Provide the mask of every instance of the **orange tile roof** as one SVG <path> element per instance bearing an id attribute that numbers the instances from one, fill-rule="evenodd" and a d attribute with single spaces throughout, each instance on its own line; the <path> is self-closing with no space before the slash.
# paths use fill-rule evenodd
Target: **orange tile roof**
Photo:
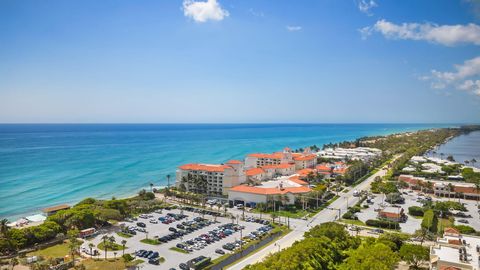
<path id="1" fill-rule="evenodd" d="M 475 193 L 480 194 L 480 191 L 477 191 L 475 187 L 456 186 L 455 185 L 454 190 L 455 192 L 462 193 Z"/>
<path id="2" fill-rule="evenodd" d="M 303 185 L 308 185 L 308 182 L 304 181 L 299 178 L 299 176 L 293 176 L 289 177 L 289 180 L 298 184 Z"/>
<path id="3" fill-rule="evenodd" d="M 457 267 L 451 266 L 442 266 L 441 265 L 440 270 L 460 270 L 462 269 Z"/>
<path id="4" fill-rule="evenodd" d="M 281 159 L 282 157 L 282 153 L 278 153 L 278 152 L 276 153 L 271 154 L 259 153 L 255 153 L 247 155 L 250 157 L 262 158 L 269 159 Z"/>
<path id="5" fill-rule="evenodd" d="M 244 185 L 240 185 L 231 188 L 230 191 L 249 193 L 264 195 L 273 195 L 291 193 L 297 194 L 298 193 L 307 193 L 311 191 L 310 187 L 305 186 L 297 187 L 291 187 L 285 188 L 281 190 L 277 188 L 266 188 L 251 186 Z"/>
<path id="6" fill-rule="evenodd" d="M 316 169 L 319 171 L 326 171 L 330 172 L 331 171 L 331 167 L 328 166 L 324 164 L 320 164 L 316 166 Z"/>
<path id="7" fill-rule="evenodd" d="M 337 168 L 333 170 L 333 172 L 339 174 L 343 174 L 345 173 L 347 168 Z"/>
<path id="8" fill-rule="evenodd" d="M 218 172 L 222 172 L 226 169 L 231 168 L 231 167 L 227 165 L 223 165 L 205 164 L 186 164 L 179 167 L 179 168 L 183 170 L 194 170 L 199 171 Z"/>
<path id="9" fill-rule="evenodd" d="M 248 176 L 252 176 L 264 173 L 266 172 L 263 169 L 259 168 L 253 168 L 251 169 L 246 170 L 246 175 Z"/>
<path id="10" fill-rule="evenodd" d="M 444 229 L 444 233 L 455 234 L 459 235 L 460 233 L 457 229 L 450 227 L 448 227 Z"/>
<path id="11" fill-rule="evenodd" d="M 282 164 L 272 165 L 265 165 L 261 167 L 264 169 L 285 169 L 290 168 L 295 166 L 294 164 L 284 163 L 280 163 Z"/>
<path id="12" fill-rule="evenodd" d="M 456 239 L 448 239 L 448 244 L 457 245 L 462 245 L 462 242 L 460 240 Z"/>
<path id="13" fill-rule="evenodd" d="M 308 155 L 303 155 L 295 157 L 294 158 L 295 161 L 303 161 L 315 159 L 317 156 L 314 154 L 310 154 Z"/>
<path id="14" fill-rule="evenodd" d="M 310 168 L 307 168 L 299 170 L 298 169 L 297 173 L 303 176 L 305 176 L 311 173 L 314 173 L 315 171 L 315 170 Z"/>
<path id="15" fill-rule="evenodd" d="M 229 164 L 242 164 L 242 162 L 238 160 L 230 160 L 226 163 Z"/>
<path id="16" fill-rule="evenodd" d="M 381 211 L 380 214 L 382 216 L 388 217 L 391 218 L 397 218 L 401 217 L 401 214 L 400 213 L 388 212 Z"/>

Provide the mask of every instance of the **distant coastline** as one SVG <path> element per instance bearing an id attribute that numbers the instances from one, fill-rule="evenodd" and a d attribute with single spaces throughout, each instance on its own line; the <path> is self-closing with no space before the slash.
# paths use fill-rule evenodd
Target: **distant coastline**
<path id="1" fill-rule="evenodd" d="M 57 125 L 0 125 L 0 161 L 0 182 L 4 187 L 0 199 L 0 216 L 12 219 L 38 212 L 40 208 L 61 203 L 73 204 L 86 197 L 104 198 L 132 196 L 142 188 L 148 188 L 150 181 L 156 186 L 166 186 L 165 176 L 169 174 L 173 176 L 178 165 L 189 162 L 222 162 L 228 159 L 240 158 L 249 152 L 261 151 L 272 152 L 287 146 L 296 148 L 315 144 L 320 146 L 332 142 L 350 141 L 364 136 L 385 135 L 431 128 L 455 127 L 459 125 L 411 124 L 266 124 L 144 125 L 71 125 Z"/>

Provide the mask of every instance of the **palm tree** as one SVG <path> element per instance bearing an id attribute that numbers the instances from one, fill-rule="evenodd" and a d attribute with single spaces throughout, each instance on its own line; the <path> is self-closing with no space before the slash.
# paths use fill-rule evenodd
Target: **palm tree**
<path id="1" fill-rule="evenodd" d="M 94 244 L 90 242 L 88 245 L 88 246 L 90 250 L 91 259 L 93 259 L 93 248 L 95 245 Z"/>
<path id="2" fill-rule="evenodd" d="M 153 188 L 154 184 L 152 183 L 148 184 L 150 185 L 151 192 L 153 192 Z"/>
<path id="3" fill-rule="evenodd" d="M 472 158 L 470 161 L 470 162 L 472 165 L 473 167 L 477 161 L 475 158 Z"/>
<path id="4" fill-rule="evenodd" d="M 122 258 L 125 254 L 124 255 L 125 249 L 125 247 L 127 243 L 127 242 L 125 239 L 121 241 L 122 247 L 123 247 L 122 254 Z"/>
<path id="5" fill-rule="evenodd" d="M 116 251 L 112 252 L 114 253 L 114 262 L 116 259 L 117 252 Z"/>
<path id="6" fill-rule="evenodd" d="M 169 189 L 170 185 L 170 176 L 168 173 L 166 177 L 167 179 L 167 189 Z"/>
<path id="7" fill-rule="evenodd" d="M 448 183 L 447 187 L 448 185 L 449 197 L 450 199 L 451 197 L 451 193 L 454 192 L 454 186 L 450 183 Z"/>
<path id="8" fill-rule="evenodd" d="M 101 239 L 103 240 L 103 244 L 105 253 L 105 261 L 107 258 L 107 240 L 109 240 L 109 236 L 107 235 L 103 235 Z"/>
<path id="9" fill-rule="evenodd" d="M 75 253 L 77 252 L 79 245 L 80 247 L 80 242 L 75 238 L 71 238 L 69 241 L 68 247 L 72 256 L 72 260 L 74 265 L 75 265 Z"/>
<path id="10" fill-rule="evenodd" d="M 9 223 L 8 219 L 2 219 L 0 222 L 0 234 L 1 236 L 6 238 L 9 230 L 10 229 L 7 224 Z"/>

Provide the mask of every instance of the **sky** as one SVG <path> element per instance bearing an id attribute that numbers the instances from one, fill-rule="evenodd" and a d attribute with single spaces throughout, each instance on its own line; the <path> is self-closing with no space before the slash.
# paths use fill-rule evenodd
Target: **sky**
<path id="1" fill-rule="evenodd" d="M 23 0 L 0 0 L 0 123 L 480 123 L 480 0 L 406 0 L 398 1 L 376 0 L 202 0 L 68 0 L 31 1 Z"/>

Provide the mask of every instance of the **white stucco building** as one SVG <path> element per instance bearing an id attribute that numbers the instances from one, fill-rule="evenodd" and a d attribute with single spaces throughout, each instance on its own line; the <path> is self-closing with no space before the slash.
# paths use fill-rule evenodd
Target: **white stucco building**
<path id="1" fill-rule="evenodd" d="M 246 181 L 246 176 L 243 162 L 236 160 L 231 160 L 224 164 L 186 164 L 179 167 L 176 172 L 176 184 L 177 188 L 182 184 L 184 185 L 187 191 L 194 191 L 198 193 L 204 193 L 214 195 L 226 195 L 229 188 L 242 184 Z M 205 178 L 206 186 L 202 185 L 200 186 L 192 180 L 196 177 Z"/>

